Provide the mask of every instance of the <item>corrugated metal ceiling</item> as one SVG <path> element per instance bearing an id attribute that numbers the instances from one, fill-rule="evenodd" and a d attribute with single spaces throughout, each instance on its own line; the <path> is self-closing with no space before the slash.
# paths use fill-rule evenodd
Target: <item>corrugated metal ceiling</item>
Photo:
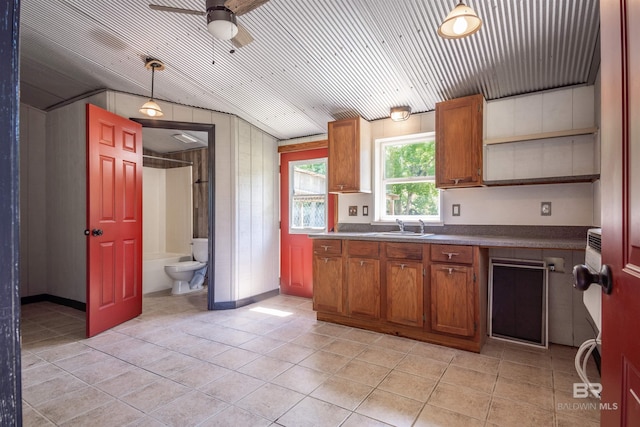
<path id="1" fill-rule="evenodd" d="M 149 96 L 151 78 L 142 61 L 147 55 L 161 59 L 168 69 L 156 74 L 155 95 L 160 99 L 235 114 L 280 139 L 325 133 L 327 121 L 358 114 L 369 120 L 388 117 L 390 106 L 410 105 L 415 113 L 435 109 L 435 102 L 481 92 L 487 100 L 564 86 L 589 83 L 598 67 L 599 4 L 597 0 L 475 0 L 468 3 L 484 21 L 480 32 L 461 40 L 443 40 L 435 32 L 440 22 L 455 5 L 453 0 L 404 0 L 392 2 L 379 0 L 324 1 L 274 0 L 238 18 L 256 40 L 230 55 L 231 43 L 212 40 L 203 17 L 149 10 L 149 0 L 23 0 L 21 14 L 22 102 L 44 109 L 90 90 L 106 88 Z M 152 0 L 158 4 L 204 11 L 204 0 Z"/>

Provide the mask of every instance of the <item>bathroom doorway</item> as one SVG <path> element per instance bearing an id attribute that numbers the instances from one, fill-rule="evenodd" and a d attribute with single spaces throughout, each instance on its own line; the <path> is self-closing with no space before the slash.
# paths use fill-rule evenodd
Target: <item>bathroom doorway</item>
<path id="1" fill-rule="evenodd" d="M 215 125 L 184 122 L 163 121 L 151 119 L 132 119 L 141 124 L 143 128 L 144 166 L 163 164 L 169 168 L 191 167 L 191 179 L 193 219 L 193 237 L 209 238 L 209 254 L 207 280 L 208 308 L 212 309 L 215 300 L 214 296 L 215 258 L 214 254 L 215 242 L 215 129 Z"/>

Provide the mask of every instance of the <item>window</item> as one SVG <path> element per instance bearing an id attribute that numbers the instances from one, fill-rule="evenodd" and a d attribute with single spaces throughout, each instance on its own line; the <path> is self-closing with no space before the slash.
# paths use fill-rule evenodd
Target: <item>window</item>
<path id="1" fill-rule="evenodd" d="M 310 160 L 294 161 L 289 163 L 290 212 L 289 233 L 303 233 L 325 231 L 327 223 L 327 158 Z"/>
<path id="2" fill-rule="evenodd" d="M 376 216 L 379 221 L 392 221 L 396 219 L 407 220 L 416 220 L 420 219 L 431 222 L 440 222 L 440 192 L 435 185 L 435 133 L 426 133 L 398 138 L 388 138 L 376 141 Z"/>

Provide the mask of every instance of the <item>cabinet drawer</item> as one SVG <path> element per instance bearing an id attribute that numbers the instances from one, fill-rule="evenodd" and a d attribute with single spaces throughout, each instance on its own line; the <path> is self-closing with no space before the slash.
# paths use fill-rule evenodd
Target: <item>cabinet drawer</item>
<path id="1" fill-rule="evenodd" d="M 347 245 L 347 253 L 349 257 L 355 257 L 378 258 L 379 256 L 379 242 L 361 241 L 348 241 Z"/>
<path id="2" fill-rule="evenodd" d="M 407 259 L 414 260 L 422 260 L 422 244 L 402 243 L 386 243 L 386 256 L 389 258 Z"/>
<path id="3" fill-rule="evenodd" d="M 473 246 L 449 245 L 431 245 L 431 261 L 454 263 L 473 264 Z"/>
<path id="4" fill-rule="evenodd" d="M 324 239 L 313 240 L 313 250 L 314 254 L 325 255 L 340 255 L 342 252 L 342 240 Z"/>

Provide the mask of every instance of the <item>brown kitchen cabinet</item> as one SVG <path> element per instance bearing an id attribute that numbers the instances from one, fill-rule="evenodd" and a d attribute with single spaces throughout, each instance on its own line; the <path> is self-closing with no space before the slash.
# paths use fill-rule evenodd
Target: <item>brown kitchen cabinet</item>
<path id="1" fill-rule="evenodd" d="M 313 294 L 313 309 L 320 312 L 344 313 L 344 298 L 342 248 L 342 240 L 313 240 L 313 281 L 314 285 Z"/>
<path id="2" fill-rule="evenodd" d="M 386 275 L 386 320 L 394 323 L 421 328 L 424 323 L 424 290 L 422 254 L 424 245 L 418 244 L 394 243 L 387 243 L 385 247 L 386 257 L 385 269 Z"/>
<path id="3" fill-rule="evenodd" d="M 436 187 L 441 188 L 473 187 L 482 185 L 483 174 L 482 170 L 483 160 L 482 156 L 483 148 L 483 115 L 484 97 L 479 94 L 442 102 L 436 104 Z"/>
<path id="4" fill-rule="evenodd" d="M 376 319 L 380 318 L 380 279 L 379 242 L 357 241 L 346 241 L 347 251 L 347 259 L 346 263 L 347 277 L 347 313 L 352 316 L 362 317 Z"/>
<path id="5" fill-rule="evenodd" d="M 371 139 L 370 124 L 360 117 L 328 122 L 328 191 L 332 193 L 342 193 L 371 192 Z"/>

